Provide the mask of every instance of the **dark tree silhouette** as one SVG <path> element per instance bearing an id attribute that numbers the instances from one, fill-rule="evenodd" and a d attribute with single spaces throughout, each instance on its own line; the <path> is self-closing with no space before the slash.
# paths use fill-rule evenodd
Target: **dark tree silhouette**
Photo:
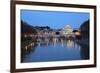
<path id="1" fill-rule="evenodd" d="M 80 26 L 81 34 L 83 38 L 89 38 L 89 20 L 86 21 Z"/>
<path id="2" fill-rule="evenodd" d="M 36 34 L 36 32 L 37 34 L 36 29 L 34 29 L 34 27 L 25 22 L 21 20 L 21 33 L 24 34 L 22 33 L 31 34 Z"/>

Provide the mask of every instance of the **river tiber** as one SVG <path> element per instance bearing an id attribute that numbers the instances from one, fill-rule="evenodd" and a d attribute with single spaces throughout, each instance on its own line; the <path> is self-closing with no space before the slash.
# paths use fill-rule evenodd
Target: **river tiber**
<path id="1" fill-rule="evenodd" d="M 69 12 L 60 12 L 38 11 L 26 10 L 22 10 L 21 13 L 21 48 L 21 63 L 38 62 L 45 62 L 60 61 L 64 61 L 81 60 L 86 60 L 90 58 L 89 53 L 89 18 L 89 14 L 87 13 Z"/>

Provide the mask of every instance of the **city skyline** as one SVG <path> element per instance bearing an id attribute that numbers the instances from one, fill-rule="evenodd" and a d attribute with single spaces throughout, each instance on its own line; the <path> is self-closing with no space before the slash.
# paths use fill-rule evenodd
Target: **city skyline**
<path id="1" fill-rule="evenodd" d="M 90 19 L 90 17 L 89 13 L 77 12 L 57 12 L 53 11 L 55 12 L 51 11 L 42 11 L 28 10 L 21 10 L 21 20 L 22 20 L 29 24 L 29 25 L 36 26 L 49 26 L 51 28 L 56 29 L 60 29 L 64 27 L 65 25 L 69 25 L 74 28 L 79 28 L 81 24 Z"/>

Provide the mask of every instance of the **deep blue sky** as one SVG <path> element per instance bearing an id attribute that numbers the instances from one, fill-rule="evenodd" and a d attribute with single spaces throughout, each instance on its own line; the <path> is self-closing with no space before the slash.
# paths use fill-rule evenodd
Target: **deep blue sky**
<path id="1" fill-rule="evenodd" d="M 54 29 L 60 29 L 64 27 L 66 25 L 70 25 L 74 28 L 79 28 L 82 23 L 89 19 L 90 19 L 90 17 L 89 13 L 85 13 L 81 12 L 82 13 L 78 12 L 57 12 L 45 11 L 41 11 L 27 10 L 21 10 L 21 19 L 31 25 L 36 26 L 48 26 Z"/>

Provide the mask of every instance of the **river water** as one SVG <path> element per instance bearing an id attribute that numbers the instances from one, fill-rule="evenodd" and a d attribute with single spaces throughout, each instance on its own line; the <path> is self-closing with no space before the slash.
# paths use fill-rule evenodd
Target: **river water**
<path id="1" fill-rule="evenodd" d="M 60 38 L 42 38 L 38 39 L 35 39 L 38 41 L 34 42 L 30 42 L 32 43 L 26 45 L 24 49 L 25 49 L 24 53 L 25 54 L 21 55 L 21 61 L 22 63 L 31 62 L 41 62 L 56 61 L 61 61 L 76 60 L 84 60 L 89 59 L 89 46 L 83 45 L 81 45 L 75 42 L 76 41 L 72 39 Z"/>

